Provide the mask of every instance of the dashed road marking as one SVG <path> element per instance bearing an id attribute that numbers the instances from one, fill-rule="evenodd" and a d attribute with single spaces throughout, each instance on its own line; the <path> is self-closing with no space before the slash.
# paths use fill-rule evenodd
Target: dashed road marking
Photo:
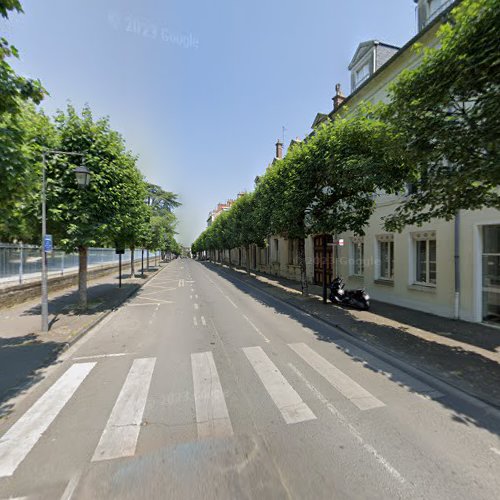
<path id="1" fill-rule="evenodd" d="M 204 317 L 205 316 L 201 316 L 201 321 L 204 327 L 205 325 L 206 327 L 206 321 Z"/>
<path id="2" fill-rule="evenodd" d="M 195 327 L 198 326 L 198 322 L 196 316 L 193 316 L 193 323 Z"/>

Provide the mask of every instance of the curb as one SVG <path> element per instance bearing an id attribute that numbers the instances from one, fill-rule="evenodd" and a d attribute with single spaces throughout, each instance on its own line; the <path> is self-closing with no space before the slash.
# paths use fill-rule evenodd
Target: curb
<path id="1" fill-rule="evenodd" d="M 282 302 L 290 307 L 302 312 L 328 326 L 336 329 L 341 335 L 358 348 L 368 352 L 376 356 L 383 361 L 394 366 L 400 370 L 404 371 L 430 385 L 436 387 L 443 392 L 454 395 L 479 408 L 489 414 L 494 414 L 496 418 L 500 418 L 500 405 L 499 405 L 480 396 L 434 374 L 429 371 L 422 368 L 418 368 L 397 358 L 396 354 L 362 340 L 346 328 L 342 326 L 325 319 L 316 313 L 312 312 L 301 306 L 275 296 L 271 293 L 246 282 L 240 278 L 234 273 L 236 278 L 239 281 L 275 300 Z"/>
<path id="2" fill-rule="evenodd" d="M 54 349 L 53 353 L 58 355 L 64 352 L 68 349 L 94 328 L 102 321 L 113 312 L 123 305 L 127 300 L 135 294 L 147 283 L 154 277 L 162 271 L 166 266 L 160 268 L 155 272 L 148 277 L 143 283 L 139 284 L 136 288 L 129 291 L 123 298 L 120 302 L 110 309 L 106 311 L 92 322 L 80 331 L 71 339 L 63 344 L 59 348 Z"/>

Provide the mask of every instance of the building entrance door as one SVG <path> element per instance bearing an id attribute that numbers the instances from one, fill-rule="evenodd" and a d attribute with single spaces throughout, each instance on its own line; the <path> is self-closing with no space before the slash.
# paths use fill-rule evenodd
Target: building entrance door
<path id="1" fill-rule="evenodd" d="M 483 321 L 492 322 L 500 325 L 500 225 L 483 226 L 482 273 L 482 317 Z"/>
<path id="2" fill-rule="evenodd" d="M 323 236 L 316 236 L 314 239 L 314 283 L 321 286 L 323 283 Z M 327 241 L 327 251 L 326 255 L 327 265 L 327 284 L 330 284 L 333 279 L 333 236 L 329 235 L 326 235 Z"/>

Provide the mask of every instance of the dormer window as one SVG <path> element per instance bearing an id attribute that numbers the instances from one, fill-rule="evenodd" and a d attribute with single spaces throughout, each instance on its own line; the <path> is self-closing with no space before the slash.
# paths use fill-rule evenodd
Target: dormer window
<path id="1" fill-rule="evenodd" d="M 429 0 L 429 9 L 428 22 L 432 20 L 449 5 L 452 3 L 452 0 Z"/>
<path id="2" fill-rule="evenodd" d="M 377 40 L 369 40 L 360 44 L 357 49 L 348 67 L 351 72 L 351 91 L 355 91 L 363 85 L 363 83 L 370 79 L 374 73 L 390 59 L 399 49 L 395 46 L 386 44 Z"/>
<path id="3" fill-rule="evenodd" d="M 355 83 L 355 88 L 358 88 L 370 75 L 369 63 L 365 63 L 367 64 L 363 65 L 360 69 L 355 72 L 355 78 L 354 85 Z"/>
<path id="4" fill-rule="evenodd" d="M 453 0 L 415 0 L 415 3 L 418 3 L 418 16 L 419 22 L 418 22 L 420 30 L 424 28 L 437 17 L 449 7 L 453 2 Z"/>

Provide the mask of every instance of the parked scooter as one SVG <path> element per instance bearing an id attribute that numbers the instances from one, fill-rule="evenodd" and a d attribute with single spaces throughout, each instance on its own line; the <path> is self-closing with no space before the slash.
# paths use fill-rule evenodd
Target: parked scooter
<path id="1" fill-rule="evenodd" d="M 364 310 L 368 310 L 370 307 L 370 298 L 364 289 L 349 290 L 345 290 L 345 281 L 340 277 L 336 277 L 330 285 L 330 299 L 332 303 L 344 306 L 349 306 Z"/>

